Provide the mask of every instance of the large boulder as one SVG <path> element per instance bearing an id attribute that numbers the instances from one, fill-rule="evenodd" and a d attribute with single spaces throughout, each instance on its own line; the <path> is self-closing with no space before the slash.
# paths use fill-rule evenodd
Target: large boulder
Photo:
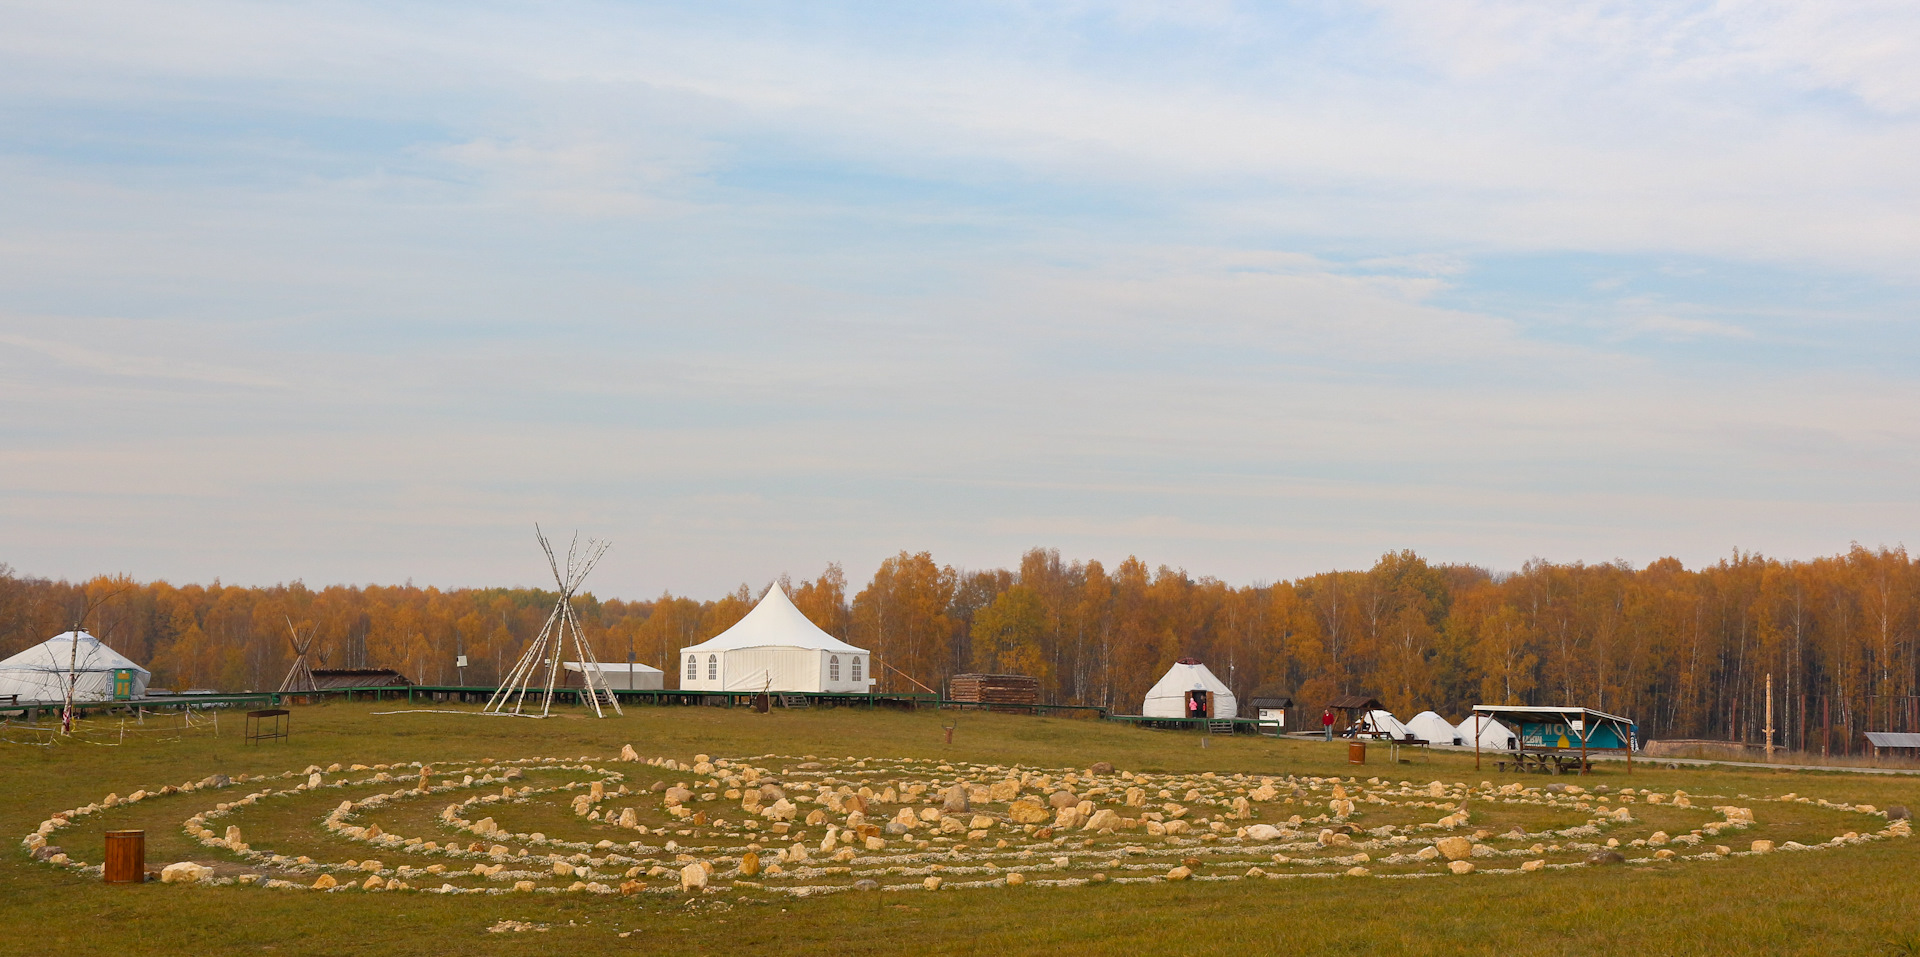
<path id="1" fill-rule="evenodd" d="M 705 862 L 694 862 L 686 865 L 680 871 L 680 879 L 682 892 L 698 892 L 708 886 L 709 872 Z"/>
<path id="2" fill-rule="evenodd" d="M 667 788 L 663 797 L 663 803 L 668 806 L 678 806 L 690 802 L 693 798 L 693 793 L 687 788 L 675 786 Z"/>
<path id="3" fill-rule="evenodd" d="M 1470 839 L 1458 835 L 1441 839 L 1435 842 L 1434 847 L 1450 861 L 1461 861 L 1471 856 L 1474 845 Z"/>
<path id="4" fill-rule="evenodd" d="M 1029 799 L 1021 799 L 1013 802 L 1009 807 L 1009 817 L 1015 824 L 1043 824 L 1049 819 L 1049 813 L 1045 806 L 1036 801 Z"/>
<path id="5" fill-rule="evenodd" d="M 1266 824 L 1253 824 L 1246 828 L 1246 837 L 1251 840 L 1262 841 L 1271 841 L 1279 838 L 1281 833 L 1280 829 L 1272 825 Z"/>
<path id="6" fill-rule="evenodd" d="M 1048 796 L 1048 803 L 1055 809 L 1074 807 L 1079 803 L 1079 798 L 1071 791 L 1063 789 L 1054 792 Z"/>
<path id="7" fill-rule="evenodd" d="M 1022 786 L 1017 779 L 1005 779 L 994 782 L 989 786 L 990 800 L 995 803 L 1003 803 L 1010 802 L 1018 798 Z"/>
<path id="8" fill-rule="evenodd" d="M 1121 817 L 1111 809 L 1103 808 L 1095 811 L 1088 819 L 1082 829 L 1097 831 L 1109 829 L 1117 830 L 1123 826 Z"/>
<path id="9" fill-rule="evenodd" d="M 194 862 L 178 862 L 165 866 L 161 871 L 161 881 L 165 883 L 196 883 L 205 879 L 211 874 L 211 869 Z"/>
<path id="10" fill-rule="evenodd" d="M 969 791 L 964 785 L 956 784 L 946 789 L 943 794 L 941 810 L 946 813 L 955 814 L 970 812 Z"/>

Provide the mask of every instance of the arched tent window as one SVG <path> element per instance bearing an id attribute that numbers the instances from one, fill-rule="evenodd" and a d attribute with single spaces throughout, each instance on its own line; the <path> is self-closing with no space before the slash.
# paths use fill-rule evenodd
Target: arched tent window
<path id="1" fill-rule="evenodd" d="M 717 680 L 718 676 L 718 660 L 717 655 L 710 655 L 708 662 L 708 680 Z"/>
<path id="2" fill-rule="evenodd" d="M 697 657 L 693 655 L 689 655 L 686 662 L 686 680 L 697 680 Z"/>
<path id="3" fill-rule="evenodd" d="M 856 683 L 860 682 L 863 676 L 862 671 L 862 659 L 857 656 L 851 657 L 850 670 L 850 676 L 852 681 Z"/>
<path id="4" fill-rule="evenodd" d="M 829 660 L 829 681 L 838 682 L 840 679 L 840 661 L 837 655 L 832 655 Z"/>

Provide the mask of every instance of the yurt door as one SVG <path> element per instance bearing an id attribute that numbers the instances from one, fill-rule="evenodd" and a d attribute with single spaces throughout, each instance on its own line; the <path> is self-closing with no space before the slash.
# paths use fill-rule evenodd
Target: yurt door
<path id="1" fill-rule="evenodd" d="M 116 669 L 113 673 L 113 699 L 118 700 L 127 700 L 133 697 L 133 682 L 134 672 L 130 669 Z"/>
<path id="2" fill-rule="evenodd" d="M 1186 717 L 1191 718 L 1211 718 L 1211 693 L 1204 690 L 1195 690 L 1187 693 L 1187 700 Z"/>

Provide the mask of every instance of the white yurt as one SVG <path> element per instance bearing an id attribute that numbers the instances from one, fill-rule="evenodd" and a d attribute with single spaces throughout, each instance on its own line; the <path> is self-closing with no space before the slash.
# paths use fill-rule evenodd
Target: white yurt
<path id="1" fill-rule="evenodd" d="M 1422 712 L 1405 723 L 1407 728 L 1418 738 L 1436 745 L 1450 745 L 1462 743 L 1466 741 L 1453 723 L 1447 721 L 1435 712 L 1429 710 Z"/>
<path id="2" fill-rule="evenodd" d="M 0 697 L 18 696 L 20 701 L 63 701 L 70 671 L 78 674 L 74 689 L 76 701 L 103 701 L 144 697 L 151 673 L 107 646 L 92 635 L 82 631 L 64 633 L 12 656 L 0 662 Z"/>
<path id="3" fill-rule="evenodd" d="M 730 628 L 706 642 L 680 649 L 680 689 L 754 693 L 764 690 L 776 693 L 867 693 L 877 681 L 872 675 L 871 654 L 834 637 L 807 620 L 776 582 L 750 613 Z"/>
<path id="4" fill-rule="evenodd" d="M 1397 740 L 1405 740 L 1413 736 L 1407 726 L 1386 710 L 1374 710 L 1363 713 L 1359 720 L 1369 731 L 1386 734 Z"/>
<path id="5" fill-rule="evenodd" d="M 1237 718 L 1237 702 L 1230 689 L 1203 664 L 1194 659 L 1184 658 L 1178 660 L 1160 680 L 1148 691 L 1142 707 L 1141 716 L 1157 718 L 1184 718 L 1196 716 L 1195 710 L 1203 712 L 1206 718 Z"/>
<path id="6" fill-rule="evenodd" d="M 1470 713 L 1457 727 L 1457 734 L 1463 746 L 1473 747 L 1476 732 L 1475 723 L 1477 719 L 1480 723 L 1479 734 L 1480 739 L 1479 746 L 1480 750 L 1505 751 L 1518 750 L 1518 735 L 1511 729 L 1499 721 L 1489 717 L 1477 718 Z"/>

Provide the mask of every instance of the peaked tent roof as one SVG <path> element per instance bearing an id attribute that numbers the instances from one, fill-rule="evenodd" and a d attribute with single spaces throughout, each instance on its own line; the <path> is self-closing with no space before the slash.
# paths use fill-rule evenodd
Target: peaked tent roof
<path id="1" fill-rule="evenodd" d="M 1450 744 L 1457 736 L 1466 741 L 1455 725 L 1429 709 L 1422 712 L 1405 723 L 1407 728 L 1419 738 L 1435 744 Z"/>
<path id="2" fill-rule="evenodd" d="M 1365 713 L 1359 718 L 1374 730 L 1391 735 L 1395 740 L 1405 740 L 1414 736 L 1407 726 L 1390 713 L 1382 709 L 1377 709 Z"/>
<path id="3" fill-rule="evenodd" d="M 683 648 L 682 652 L 695 653 L 716 652 L 761 647 L 795 647 L 845 653 L 866 654 L 866 649 L 858 648 L 836 638 L 818 627 L 795 607 L 779 584 L 775 583 L 755 607 L 733 626 L 703 643 Z"/>
<path id="4" fill-rule="evenodd" d="M 40 644 L 24 650 L 0 662 L 0 672 L 13 671 L 67 673 L 71 665 L 81 672 L 98 672 L 127 669 L 150 674 L 148 670 L 115 651 L 87 632 L 65 632 Z"/>
<path id="5" fill-rule="evenodd" d="M 1517 741 L 1518 737 L 1513 730 L 1503 723 L 1490 717 L 1483 716 L 1479 718 L 1480 726 L 1479 732 L 1481 749 L 1504 750 L 1511 750 Z M 1470 713 L 1457 727 L 1459 737 L 1466 746 L 1474 746 L 1476 731 L 1475 725 L 1476 717 Z"/>

